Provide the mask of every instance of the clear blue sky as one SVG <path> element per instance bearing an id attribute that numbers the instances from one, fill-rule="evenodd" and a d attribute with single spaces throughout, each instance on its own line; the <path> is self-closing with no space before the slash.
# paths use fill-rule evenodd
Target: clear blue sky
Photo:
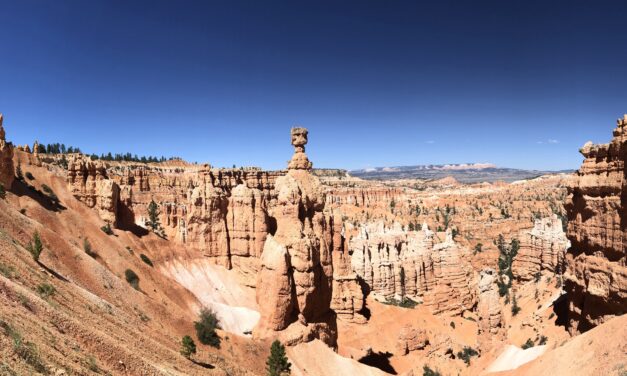
<path id="1" fill-rule="evenodd" d="M 491 162 L 501 166 L 543 169 L 577 168 L 582 159 L 577 150 L 587 141 L 608 142 L 617 117 L 627 111 L 627 1 L 431 1 L 427 2 L 370 0 L 346 1 L 192 1 L 0 0 L 0 110 L 4 115 L 9 139 L 20 144 L 34 141 L 68 143 L 89 152 L 130 152 L 142 155 L 176 155 L 192 161 L 207 161 L 217 166 L 254 165 L 272 169 L 283 168 L 291 155 L 289 128 L 297 123 L 310 129 L 309 157 L 317 167 L 361 168 L 378 166 L 472 162 Z"/>

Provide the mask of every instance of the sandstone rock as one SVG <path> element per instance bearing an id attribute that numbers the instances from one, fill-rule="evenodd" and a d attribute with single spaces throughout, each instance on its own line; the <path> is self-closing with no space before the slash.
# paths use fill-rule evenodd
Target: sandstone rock
<path id="1" fill-rule="evenodd" d="M 496 284 L 497 278 L 497 272 L 490 268 L 485 268 L 480 273 L 478 285 L 478 299 L 477 308 L 479 337 L 480 347 L 484 349 L 488 348 L 494 340 L 503 340 L 505 334 L 504 323 L 499 299 L 498 288 Z"/>
<path id="2" fill-rule="evenodd" d="M 72 156 L 68 162 L 68 169 L 66 181 L 71 192 L 75 198 L 84 203 L 89 207 L 98 210 L 100 217 L 107 222 L 116 227 L 118 223 L 118 206 L 120 191 L 119 186 L 113 181 L 108 179 L 106 166 L 103 162 L 90 160 L 86 157 L 78 154 Z"/>
<path id="3" fill-rule="evenodd" d="M 312 164 L 305 153 L 305 146 L 308 140 L 308 130 L 305 128 L 296 127 L 291 129 L 291 143 L 295 148 L 295 152 L 288 164 L 288 169 L 311 170 Z"/>
<path id="4" fill-rule="evenodd" d="M 627 313 L 627 268 L 626 264 L 627 236 L 627 114 L 617 121 L 617 126 L 613 133 L 613 139 L 609 144 L 595 145 L 588 143 L 580 150 L 585 159 L 577 174 L 577 178 L 568 189 L 569 194 L 566 206 L 569 221 L 567 235 L 572 244 L 566 255 L 565 289 L 568 295 L 569 311 L 569 329 L 571 333 L 583 332 L 612 318 Z"/>
<path id="5" fill-rule="evenodd" d="M 281 295 L 280 301 L 272 305 L 262 303 L 265 293 L 259 288 L 259 284 L 266 285 L 264 279 L 286 281 L 281 271 L 270 271 L 262 266 L 257 289 L 257 299 L 260 304 L 261 319 L 255 334 L 264 336 L 263 328 L 269 328 L 275 330 L 285 328 L 286 324 L 293 323 L 289 329 L 291 344 L 318 338 L 334 347 L 336 338 L 335 319 L 330 307 L 332 282 L 333 278 L 331 252 L 327 239 L 328 225 L 323 214 L 324 204 L 324 196 L 318 179 L 309 173 L 307 165 L 293 165 L 294 159 L 290 163 L 288 174 L 277 178 L 275 185 L 277 195 L 276 204 L 269 213 L 276 221 L 276 233 L 267 239 L 262 257 L 264 261 L 266 249 L 284 248 L 290 260 L 287 264 L 291 295 Z M 296 131 L 292 130 L 292 142 L 296 150 L 295 154 L 304 154 L 307 131 L 298 127 Z M 294 307 L 290 313 L 280 307 Z M 298 158 L 301 162 L 306 156 Z"/>
<path id="6" fill-rule="evenodd" d="M 534 228 L 529 231 L 524 231 L 519 238 L 521 243 L 519 251 L 512 264 L 512 271 L 515 278 L 522 281 L 530 281 L 534 279 L 536 274 L 544 272 L 557 273 L 561 274 L 564 270 L 564 260 L 566 249 L 571 245 L 564 233 L 561 220 L 555 214 L 553 216 L 535 220 Z"/>
<path id="7" fill-rule="evenodd" d="M 3 125 L 3 116 L 4 115 L 0 114 L 0 183 L 4 186 L 5 190 L 10 189 L 15 177 L 15 174 L 13 160 L 13 149 L 10 144 L 6 143 L 6 134 Z"/>
<path id="8" fill-rule="evenodd" d="M 436 244 L 434 240 L 435 235 L 425 224 L 420 231 L 404 231 L 398 222 L 387 228 L 381 221 L 361 226 L 359 234 L 350 240 L 353 270 L 358 274 L 375 294 L 386 299 L 407 297 L 423 301 L 435 314 L 444 313 L 451 315 L 460 315 L 463 311 L 472 309 L 475 299 L 472 268 L 463 251 L 453 240 L 450 231 L 444 242 Z"/>
<path id="9" fill-rule="evenodd" d="M 424 349 L 427 345 L 429 341 L 426 330 L 414 328 L 408 325 L 407 325 L 402 328 L 400 334 L 399 332 L 396 348 L 398 353 L 396 354 L 405 355 L 412 351 Z"/>

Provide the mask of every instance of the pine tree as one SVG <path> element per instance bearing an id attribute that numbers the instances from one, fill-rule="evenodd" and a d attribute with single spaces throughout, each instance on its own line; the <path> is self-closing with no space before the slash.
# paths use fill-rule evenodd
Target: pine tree
<path id="1" fill-rule="evenodd" d="M 21 181 L 25 180 L 22 172 L 21 163 L 18 162 L 15 172 L 16 172 L 16 178 Z"/>
<path id="2" fill-rule="evenodd" d="M 272 344 L 271 348 L 271 352 L 266 362 L 267 368 L 266 366 L 267 376 L 279 376 L 290 375 L 291 371 L 290 369 L 291 365 L 286 356 L 285 347 L 276 339 Z"/>
<path id="3" fill-rule="evenodd" d="M 4 187 L 0 182 L 0 199 L 4 199 L 6 195 L 6 192 Z"/>
<path id="4" fill-rule="evenodd" d="M 181 347 L 180 353 L 184 356 L 189 359 L 191 355 L 196 353 L 196 346 L 192 338 L 188 335 L 187 335 L 182 338 Z"/>
<path id="5" fill-rule="evenodd" d="M 39 257 L 43 250 L 43 244 L 42 244 L 40 236 L 38 232 L 35 232 L 33 236 L 33 240 L 27 244 L 27 249 L 31 254 L 34 260 L 34 261 L 39 262 Z"/>
<path id="6" fill-rule="evenodd" d="M 148 207 L 148 213 L 149 219 L 146 224 L 150 229 L 158 235 L 165 237 L 164 233 L 159 220 L 159 214 L 160 214 L 157 203 L 152 199 Z"/>

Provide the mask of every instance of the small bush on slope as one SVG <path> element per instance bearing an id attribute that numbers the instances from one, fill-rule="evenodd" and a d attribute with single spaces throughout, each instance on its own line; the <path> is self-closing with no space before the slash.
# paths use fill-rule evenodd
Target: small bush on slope
<path id="1" fill-rule="evenodd" d="M 217 318 L 214 312 L 206 308 L 203 308 L 200 313 L 199 317 L 199 321 L 195 322 L 194 324 L 197 336 L 200 342 L 203 344 L 218 348 L 220 347 L 220 339 L 217 334 L 215 330 L 219 327 L 219 323 Z"/>
<path id="2" fill-rule="evenodd" d="M 140 280 L 138 276 L 133 270 L 129 269 L 128 268 L 125 272 L 125 277 L 127 281 L 134 289 L 139 290 L 139 282 Z"/>

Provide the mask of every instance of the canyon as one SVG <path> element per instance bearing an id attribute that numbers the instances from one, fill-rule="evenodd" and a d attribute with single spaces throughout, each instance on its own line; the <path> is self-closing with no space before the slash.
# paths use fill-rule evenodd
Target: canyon
<path id="1" fill-rule="evenodd" d="M 267 171 L 255 167 L 221 168 L 176 159 L 149 163 L 100 160 L 80 153 L 41 153 L 39 145 L 15 147 L 7 140 L 0 114 L 0 182 L 8 192 L 0 202 L 0 281 L 2 366 L 19 374 L 31 372 L 33 366 L 11 350 L 8 327 L 18 327 L 40 352 L 46 374 L 91 374 L 89 359 L 96 359 L 100 371 L 116 374 L 263 374 L 270 342 L 277 339 L 286 346 L 294 375 L 420 375 L 426 367 L 448 374 L 486 374 L 496 370 L 505 374 L 573 374 L 573 364 L 549 359 L 585 351 L 581 338 L 595 342 L 608 335 L 618 345 L 579 368 L 611 373 L 626 365 L 625 346 L 627 216 L 627 116 L 619 120 L 610 144 L 584 146 L 581 151 L 585 159 L 577 173 L 555 173 L 524 180 L 462 183 L 453 178 L 427 179 L 362 180 L 341 170 L 315 170 L 304 149 L 309 141 L 309 130 L 296 126 L 289 132 L 294 150 L 285 170 Z M 193 333 L 193 323 L 202 307 L 213 309 L 220 323 L 221 348 L 202 347 L 192 363 L 178 353 L 181 336 Z M 40 234 L 45 248 L 40 261 L 32 261 L 27 250 L 34 232 Z M 134 289 L 123 280 L 126 269 L 138 274 L 140 289 Z M 47 298 L 35 292 L 42 283 L 53 285 L 57 293 Z M 85 253 L 87 241 L 95 251 L 95 256 Z M 522 347 L 529 340 L 533 349 Z"/>

